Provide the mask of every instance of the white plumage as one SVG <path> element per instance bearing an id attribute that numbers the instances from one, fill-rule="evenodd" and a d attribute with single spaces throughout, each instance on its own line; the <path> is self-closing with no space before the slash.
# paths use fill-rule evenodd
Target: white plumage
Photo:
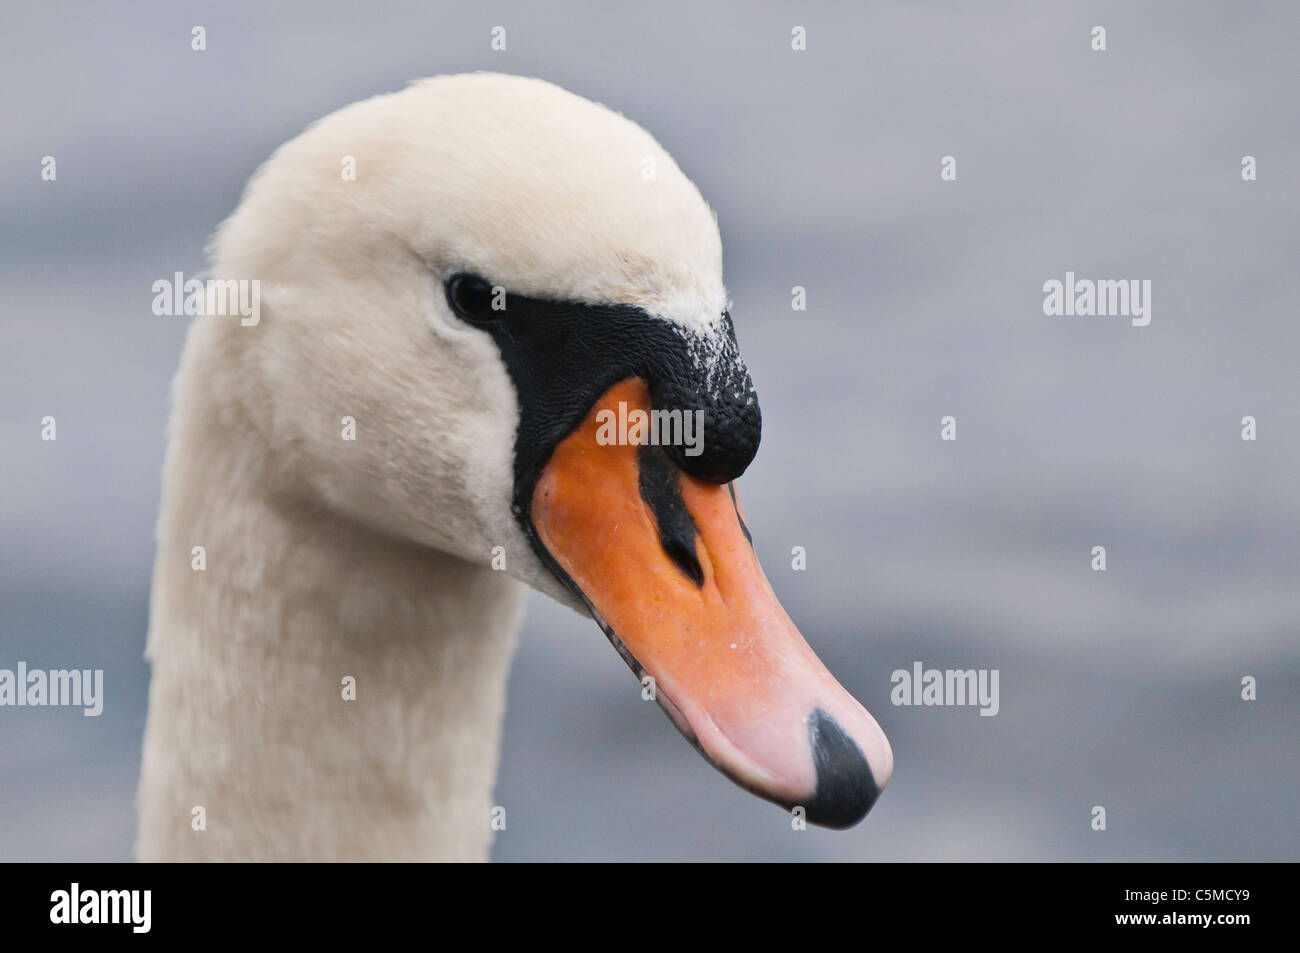
<path id="1" fill-rule="evenodd" d="M 510 511 L 512 443 L 518 412 L 511 383 L 490 340 L 456 321 L 442 297 L 440 281 L 460 268 L 494 276 L 522 294 L 639 304 L 691 328 L 725 308 L 716 220 L 696 189 L 652 137 L 624 117 L 540 80 L 476 73 L 442 77 L 341 109 L 282 146 L 252 179 L 237 211 L 222 225 L 213 244 L 213 276 L 261 281 L 262 320 L 254 328 L 214 315 L 195 319 L 175 382 L 148 643 L 153 672 L 140 793 L 140 859 L 485 859 L 506 677 L 526 583 L 575 605 L 531 551 Z M 493 546 L 504 546 L 508 573 L 487 567 Z M 357 701 L 342 700 L 341 682 L 355 677 Z M 190 568 L 195 545 L 206 550 L 206 571 Z M 356 420 L 356 441 L 340 437 L 345 415 Z M 207 830 L 194 831 L 195 807 L 203 807 Z M 355 181 L 341 174 L 346 156 L 355 160 Z"/>

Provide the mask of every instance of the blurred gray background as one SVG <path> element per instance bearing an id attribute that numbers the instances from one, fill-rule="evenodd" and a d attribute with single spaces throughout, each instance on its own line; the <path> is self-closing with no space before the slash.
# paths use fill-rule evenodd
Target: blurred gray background
<path id="1" fill-rule="evenodd" d="M 74 710 L 0 709 L 0 859 L 128 859 L 149 671 L 142 660 L 167 396 L 187 320 L 152 315 L 152 280 L 204 267 L 203 245 L 258 163 L 317 116 L 422 76 L 484 68 L 543 77 L 628 114 L 662 141 L 718 211 L 739 337 L 763 401 L 764 447 L 739 486 L 758 550 L 779 597 L 829 667 L 877 715 L 896 749 L 896 776 L 868 821 L 850 832 L 792 831 L 785 813 L 738 790 L 698 757 L 651 704 L 594 624 L 533 595 L 512 679 L 497 800 L 510 814 L 495 859 L 1297 860 L 1300 753 L 1300 366 L 1300 133 L 1296 76 L 1300 21 L 1293 3 L 889 4 L 183 3 L 4 6 L 0 30 L 0 666 L 105 668 L 107 707 L 98 720 Z M 1001 670 L 1001 710 L 891 707 L 889 673 L 914 662 Z M 1153 322 L 1043 316 L 1041 284 L 1069 270 L 1083 277 L 1152 279 Z M 1090 571 L 1091 546 L 1107 546 L 1109 571 Z M 940 156 L 957 157 L 957 182 L 940 181 Z M 957 417 L 958 441 L 940 442 L 939 419 Z M 58 442 L 38 438 L 45 414 L 58 417 Z M 1258 418 L 1259 440 L 1240 440 L 1241 416 Z M 1107 27 L 1108 52 L 1089 50 L 1094 24 Z M 1240 158 L 1257 157 L 1259 181 L 1241 181 Z M 1259 700 L 1240 700 L 1242 675 L 1258 678 Z M 1091 806 L 1107 807 L 1108 831 L 1090 830 Z M 489 30 L 507 27 L 508 51 L 490 51 Z M 40 180 L 41 156 L 57 157 L 57 182 Z M 791 286 L 807 287 L 807 312 L 790 310 Z M 193 25 L 207 28 L 207 52 L 190 51 Z M 791 26 L 807 28 L 807 51 L 790 50 Z M 794 545 L 807 548 L 807 572 L 789 568 Z"/>

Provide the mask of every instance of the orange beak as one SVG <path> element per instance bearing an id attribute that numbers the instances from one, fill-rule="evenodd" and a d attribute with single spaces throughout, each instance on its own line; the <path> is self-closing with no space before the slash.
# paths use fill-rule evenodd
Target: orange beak
<path id="1" fill-rule="evenodd" d="M 892 749 L 876 721 L 828 672 L 783 610 L 758 564 L 732 485 L 707 484 L 680 471 L 659 447 L 600 442 L 602 411 L 651 410 L 648 386 L 641 378 L 629 378 L 603 394 L 577 429 L 555 448 L 534 489 L 530 514 L 538 537 L 636 673 L 653 678 L 655 697 L 679 729 L 711 763 L 746 789 L 791 809 L 802 807 L 809 822 L 839 828 L 851 826 L 865 816 L 892 773 Z"/>

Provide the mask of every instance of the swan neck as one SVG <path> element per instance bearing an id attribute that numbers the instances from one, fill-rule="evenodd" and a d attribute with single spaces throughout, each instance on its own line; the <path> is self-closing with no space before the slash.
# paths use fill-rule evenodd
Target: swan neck
<path id="1" fill-rule="evenodd" d="M 522 588 L 506 574 L 384 535 L 310 507 L 274 497 L 258 464 L 268 450 L 220 413 L 186 414 L 183 403 L 175 412 L 165 472 L 148 640 L 152 677 L 139 797 L 140 819 L 137 853 L 142 860 L 485 860 L 492 835 L 492 802 L 508 667 L 522 610 Z"/>

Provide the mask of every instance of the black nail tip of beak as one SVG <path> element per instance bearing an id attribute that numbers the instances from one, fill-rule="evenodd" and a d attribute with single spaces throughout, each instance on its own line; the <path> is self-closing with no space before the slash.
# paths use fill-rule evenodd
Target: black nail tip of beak
<path id="1" fill-rule="evenodd" d="M 809 734 L 817 776 L 817 786 L 813 798 L 804 805 L 808 822 L 835 829 L 843 829 L 855 825 L 865 817 L 881 794 L 870 767 L 860 748 L 831 715 L 818 708 L 809 719 Z"/>

